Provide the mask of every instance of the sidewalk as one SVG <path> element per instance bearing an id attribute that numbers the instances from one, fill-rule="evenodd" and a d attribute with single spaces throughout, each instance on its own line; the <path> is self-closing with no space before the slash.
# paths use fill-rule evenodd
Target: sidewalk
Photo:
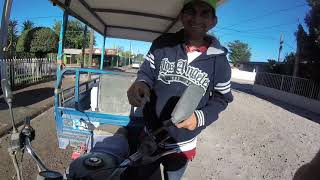
<path id="1" fill-rule="evenodd" d="M 38 115 L 47 110 L 54 105 L 54 91 L 55 81 L 51 81 L 47 82 L 38 84 L 22 89 L 13 92 L 14 96 L 13 105 L 13 112 L 16 124 L 22 124 L 26 117 L 34 118 Z M 7 133 L 12 127 L 12 121 L 11 123 L 10 113 L 8 109 L 8 106 L 3 98 L 2 94 L 0 97 L 0 137 Z M 70 87 L 74 85 L 74 78 L 66 78 L 63 80 L 62 87 L 66 88 Z"/>

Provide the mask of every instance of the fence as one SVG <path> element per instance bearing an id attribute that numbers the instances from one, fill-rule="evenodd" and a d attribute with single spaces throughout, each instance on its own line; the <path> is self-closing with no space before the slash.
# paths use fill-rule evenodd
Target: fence
<path id="1" fill-rule="evenodd" d="M 255 84 L 260 85 L 267 87 L 294 94 L 309 98 L 320 101 L 320 82 L 316 82 L 311 80 L 295 77 L 285 75 L 266 73 L 257 73 L 256 77 Z"/>
<path id="2" fill-rule="evenodd" d="M 45 80 L 54 78 L 56 74 L 56 65 L 53 59 L 49 59 L 47 58 L 39 59 L 34 58 L 30 59 L 0 59 L 1 75 L 2 78 L 5 77 L 10 80 L 12 87 L 24 86 L 30 84 L 36 83 Z"/>

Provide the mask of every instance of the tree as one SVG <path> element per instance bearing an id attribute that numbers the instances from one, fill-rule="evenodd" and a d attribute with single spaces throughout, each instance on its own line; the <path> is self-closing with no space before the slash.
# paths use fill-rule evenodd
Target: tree
<path id="1" fill-rule="evenodd" d="M 18 41 L 17 46 L 17 52 L 28 52 L 33 53 L 38 57 L 43 57 L 48 53 L 57 52 L 58 44 L 58 37 L 52 29 L 43 27 L 37 27 L 32 29 L 24 31 L 21 35 Z"/>
<path id="2" fill-rule="evenodd" d="M 76 20 L 69 20 L 67 26 L 67 30 L 65 36 L 65 48 L 70 48 L 81 49 L 83 45 L 82 46 L 83 38 L 83 34 L 85 27 L 80 21 Z M 59 22 L 55 22 L 53 28 L 54 32 L 59 36 L 61 28 L 61 23 Z M 89 32 L 87 32 L 86 37 L 86 42 L 85 47 L 87 48 L 89 47 L 90 37 Z M 95 44 L 95 36 L 94 38 L 94 46 Z"/>
<path id="3" fill-rule="evenodd" d="M 286 54 L 284 60 L 285 63 L 288 64 L 294 64 L 296 56 L 296 53 L 295 52 L 291 52 L 291 53 Z"/>
<path id="4" fill-rule="evenodd" d="M 48 53 L 57 52 L 58 46 L 58 37 L 53 30 L 49 28 L 45 28 L 41 27 L 41 28 L 35 30 L 34 34 L 33 32 L 33 37 L 31 41 L 30 48 L 30 52 L 35 53 L 37 57 L 43 57 Z"/>
<path id="5" fill-rule="evenodd" d="M 229 58 L 233 63 L 235 66 L 240 62 L 246 62 L 250 61 L 251 55 L 251 50 L 248 45 L 248 44 L 242 42 L 238 40 L 237 40 L 233 42 L 230 42 L 228 45 L 230 51 Z"/>
<path id="6" fill-rule="evenodd" d="M 24 31 L 29 30 L 34 28 L 34 23 L 32 21 L 28 20 L 27 20 L 23 22 L 23 30 L 21 31 Z"/>
<path id="7" fill-rule="evenodd" d="M 318 0 L 307 0 L 308 3 L 311 8 L 309 12 L 306 16 L 305 21 L 308 26 L 309 30 L 309 36 L 311 37 L 312 41 L 317 48 L 320 48 L 320 1 Z"/>
<path id="8" fill-rule="evenodd" d="M 18 24 L 17 20 L 10 20 L 8 24 L 8 39 L 7 46 L 10 53 L 14 52 L 18 38 L 18 29 L 17 31 Z"/>
<path id="9" fill-rule="evenodd" d="M 137 60 L 138 61 L 143 62 L 144 60 L 144 55 L 142 54 L 137 54 L 136 58 Z"/>
<path id="10" fill-rule="evenodd" d="M 30 47 L 28 43 L 30 43 L 31 36 L 30 34 L 30 30 L 26 30 L 22 32 L 18 39 L 16 47 L 16 52 L 28 52 L 30 51 Z M 28 38 L 30 39 L 27 39 Z"/>

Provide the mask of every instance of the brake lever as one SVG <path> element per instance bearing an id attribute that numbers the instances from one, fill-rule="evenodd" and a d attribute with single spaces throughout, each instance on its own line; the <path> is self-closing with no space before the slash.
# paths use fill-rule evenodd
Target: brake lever
<path id="1" fill-rule="evenodd" d="M 169 150 L 157 155 L 153 156 L 143 156 L 142 159 L 141 165 L 146 165 L 152 163 L 156 161 L 162 157 L 163 157 L 170 154 L 176 153 L 179 151 L 175 149 L 171 149 L 173 150 Z"/>

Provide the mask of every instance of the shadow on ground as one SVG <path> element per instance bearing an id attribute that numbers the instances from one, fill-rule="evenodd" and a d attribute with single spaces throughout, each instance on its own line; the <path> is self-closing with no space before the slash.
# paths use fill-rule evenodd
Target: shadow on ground
<path id="1" fill-rule="evenodd" d="M 36 89 L 24 91 L 17 93 L 14 95 L 13 106 L 16 107 L 22 107 L 31 105 L 37 103 L 46 99 L 54 95 L 54 88 L 38 88 L 40 89 Z M 4 99 L 2 98 L 0 98 L 0 110 L 3 110 L 8 108 L 8 107 Z"/>
<path id="2" fill-rule="evenodd" d="M 320 149 L 319 151 L 313 159 L 312 161 L 306 164 L 305 164 L 298 169 L 295 174 L 293 180 L 319 180 L 320 178 L 320 173 L 319 169 L 320 165 Z"/>
<path id="3" fill-rule="evenodd" d="M 308 119 L 312 121 L 320 124 L 320 114 L 314 113 L 310 111 L 282 102 L 276 99 L 260 95 L 253 92 L 253 84 L 246 83 L 242 83 L 234 82 L 233 80 L 231 87 L 233 90 L 241 92 L 255 96 L 258 98 L 265 100 L 269 102 L 286 110 L 303 117 Z"/>

